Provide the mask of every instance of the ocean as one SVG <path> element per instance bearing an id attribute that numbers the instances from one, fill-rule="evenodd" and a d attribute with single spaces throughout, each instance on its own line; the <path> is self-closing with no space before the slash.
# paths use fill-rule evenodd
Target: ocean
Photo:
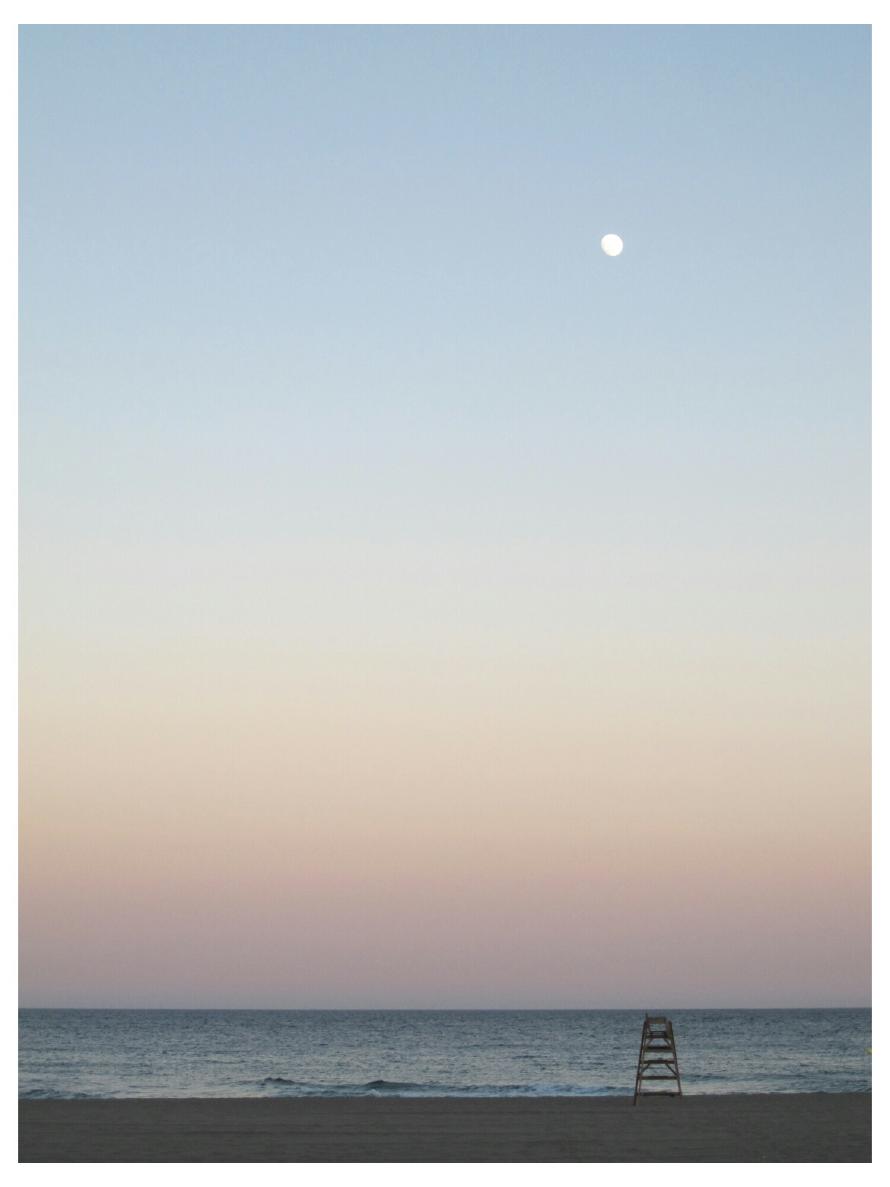
<path id="1" fill-rule="evenodd" d="M 632 1094 L 643 1012 L 635 1010 L 131 1010 L 27 1009 L 20 1011 L 20 1097 L 25 1098 L 392 1096 L 599 1096 Z M 665 1010 L 673 1019 L 684 1093 L 867 1092 L 871 1090 L 871 1009 L 695 1010 Z"/>

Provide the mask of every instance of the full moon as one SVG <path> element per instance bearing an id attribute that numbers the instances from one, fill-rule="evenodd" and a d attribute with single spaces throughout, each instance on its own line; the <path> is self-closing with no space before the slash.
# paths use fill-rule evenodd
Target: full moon
<path id="1" fill-rule="evenodd" d="M 603 252 L 607 255 L 613 257 L 621 254 L 624 246 L 622 239 L 618 234 L 610 233 L 603 236 L 601 240 L 601 245 Z"/>

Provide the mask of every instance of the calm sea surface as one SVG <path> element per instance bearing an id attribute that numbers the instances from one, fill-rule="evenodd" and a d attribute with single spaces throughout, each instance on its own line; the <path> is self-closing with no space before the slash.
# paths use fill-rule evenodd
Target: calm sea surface
<path id="1" fill-rule="evenodd" d="M 619 1095 L 632 1093 L 642 1017 L 640 1011 L 378 1011 L 24 1010 L 20 1012 L 20 1096 L 28 1098 L 77 1097 L 242 1097 L 379 1095 L 432 1096 Z M 672 1010 L 681 1071 L 687 1093 L 871 1091 L 871 1011 L 867 1009 L 821 1010 Z"/>

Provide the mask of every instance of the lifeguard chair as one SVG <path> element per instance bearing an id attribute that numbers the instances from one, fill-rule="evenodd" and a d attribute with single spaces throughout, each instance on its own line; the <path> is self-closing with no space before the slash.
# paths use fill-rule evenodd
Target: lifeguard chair
<path id="1" fill-rule="evenodd" d="M 650 1016 L 647 1012 L 643 1025 L 633 1102 L 634 1106 L 641 1095 L 664 1095 L 682 1097 L 682 1091 L 675 1040 L 671 1020 L 663 1016 Z M 644 1089 L 643 1084 L 652 1081 L 668 1082 L 672 1087 L 661 1089 Z"/>

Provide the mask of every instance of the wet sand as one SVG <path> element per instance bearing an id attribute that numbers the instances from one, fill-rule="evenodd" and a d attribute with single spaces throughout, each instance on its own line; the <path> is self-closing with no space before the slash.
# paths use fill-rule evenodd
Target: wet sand
<path id="1" fill-rule="evenodd" d="M 243 1099 L 20 1101 L 20 1162 L 434 1162 L 869 1161 L 871 1157 L 871 1096 L 861 1093 L 653 1098 L 632 1106 L 630 1098 L 454 1099 Z"/>

